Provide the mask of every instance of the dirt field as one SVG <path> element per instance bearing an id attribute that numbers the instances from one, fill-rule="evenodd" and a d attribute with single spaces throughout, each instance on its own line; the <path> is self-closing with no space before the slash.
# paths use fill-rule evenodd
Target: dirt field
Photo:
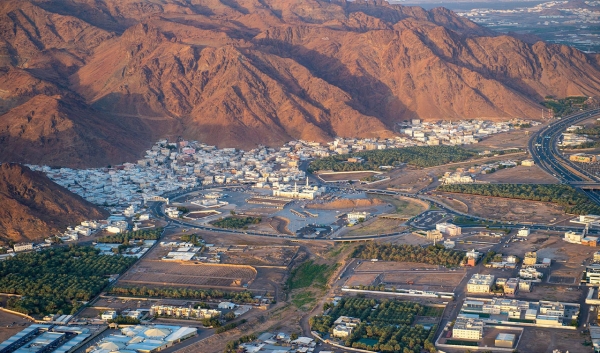
<path id="1" fill-rule="evenodd" d="M 569 287 L 563 287 L 551 285 L 539 284 L 535 284 L 532 292 L 520 291 L 518 293 L 519 299 L 538 300 L 546 300 L 566 302 L 578 302 L 582 295 L 587 294 L 587 288 L 583 291 Z"/>
<path id="2" fill-rule="evenodd" d="M 384 204 L 385 202 L 378 199 L 374 199 L 338 199 L 330 202 L 324 203 L 320 203 L 308 204 L 305 208 L 312 209 L 318 209 L 331 210 L 344 209 L 367 208 L 378 205 Z"/>
<path id="3" fill-rule="evenodd" d="M 462 271 L 452 272 L 445 271 L 443 272 L 433 271 L 406 271 L 404 272 L 393 272 L 385 273 L 383 277 L 383 282 L 387 284 L 403 288 L 432 290 L 443 291 L 453 291 L 463 278 L 466 273 Z"/>
<path id="4" fill-rule="evenodd" d="M 431 197 L 446 206 L 449 207 L 454 210 L 465 213 L 468 213 L 469 209 L 468 205 L 462 201 L 458 200 L 452 196 L 449 196 L 451 197 L 434 194 Z"/>
<path id="5" fill-rule="evenodd" d="M 477 176 L 477 180 L 493 183 L 516 183 L 529 184 L 527 183 L 536 184 L 554 184 L 558 182 L 556 178 L 542 170 L 539 166 L 536 165 L 531 167 L 521 166 L 499 170 L 491 174 L 482 174 Z"/>
<path id="6" fill-rule="evenodd" d="M 221 255 L 221 262 L 227 264 L 232 264 L 258 266 L 288 266 L 293 257 L 295 256 L 299 248 L 298 246 L 287 246 L 249 247 L 243 246 L 245 247 L 237 247 L 243 251 L 230 251 L 226 252 Z"/>
<path id="7" fill-rule="evenodd" d="M 381 274 L 379 273 L 369 273 L 365 274 L 355 274 L 349 277 L 347 281 L 343 285 L 350 286 L 354 286 L 365 285 L 365 286 L 378 284 L 380 283 L 379 279 Z"/>
<path id="8" fill-rule="evenodd" d="M 283 217 L 278 217 L 278 216 L 270 219 L 269 223 L 272 229 L 276 231 L 277 233 L 282 234 L 290 235 L 294 235 L 287 227 L 289 223 L 289 220 Z"/>
<path id="9" fill-rule="evenodd" d="M 385 219 L 377 217 L 360 224 L 347 228 L 345 232 L 339 235 L 345 237 L 349 237 L 366 235 L 375 234 L 381 234 L 399 232 L 407 228 L 401 225 L 405 222 L 399 219 Z"/>
<path id="10" fill-rule="evenodd" d="M 0 311 L 0 343 L 19 332 L 32 323 L 28 320 L 20 316 Z M 13 322 L 15 323 L 13 326 Z"/>
<path id="11" fill-rule="evenodd" d="M 395 208 L 395 212 L 392 212 L 400 218 L 410 218 L 419 214 L 423 212 L 428 209 L 428 204 L 424 202 L 400 196 L 390 196 L 376 195 L 370 194 L 369 197 L 373 199 L 377 199 L 390 204 Z"/>
<path id="12" fill-rule="evenodd" d="M 216 265 L 211 264 L 170 262 L 157 260 L 142 260 L 119 279 L 119 283 L 123 285 L 132 284 L 140 284 L 170 286 L 203 287 L 240 287 L 253 281 L 256 277 L 256 270 L 250 266 Z"/>
<path id="13" fill-rule="evenodd" d="M 567 216 L 560 206 L 547 202 L 542 202 L 502 198 L 462 194 L 450 193 L 438 193 L 456 199 L 463 202 L 468 206 L 470 214 L 481 217 L 505 221 L 543 223 L 554 223 L 566 219 L 572 218 L 572 216 Z"/>
<path id="14" fill-rule="evenodd" d="M 359 181 L 360 179 L 372 176 L 379 173 L 369 171 L 360 171 L 356 172 L 334 173 L 324 173 L 318 174 L 318 178 L 319 178 L 325 182 L 330 182 L 351 181 Z"/>
<path id="15" fill-rule="evenodd" d="M 501 150 L 511 148 L 525 148 L 531 136 L 531 132 L 534 132 L 540 129 L 542 125 L 527 129 L 517 130 L 495 134 L 483 140 L 476 144 L 468 145 L 464 146 L 465 148 L 479 151 L 488 150 Z M 526 134 L 528 130 L 530 134 Z"/>
<path id="16" fill-rule="evenodd" d="M 554 329 L 536 328 L 526 327 L 520 342 L 517 348 L 519 352 L 552 353 L 554 349 L 558 349 L 563 352 L 568 351 L 571 353 L 588 353 L 592 351 L 591 348 L 582 345 L 586 337 L 589 338 L 589 336 L 583 336 L 577 331 Z"/>
<path id="17" fill-rule="evenodd" d="M 423 169 L 415 169 L 408 167 L 407 167 L 390 172 L 390 180 L 383 182 L 377 184 L 377 188 L 383 189 L 386 188 L 390 188 L 400 190 L 406 192 L 413 193 L 418 191 L 429 185 L 433 181 L 436 176 L 435 174 Z"/>

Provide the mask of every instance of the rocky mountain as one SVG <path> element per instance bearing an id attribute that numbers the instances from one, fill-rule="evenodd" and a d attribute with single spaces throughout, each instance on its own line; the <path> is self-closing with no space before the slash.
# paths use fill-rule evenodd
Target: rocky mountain
<path id="1" fill-rule="evenodd" d="M 569 47 L 496 34 L 441 7 L 427 11 L 418 7 L 391 5 L 384 1 L 302 0 L 67 0 L 8 0 L 0 4 L 0 156 L 3 160 L 71 166 L 102 165 L 134 159 L 159 137 L 186 137 L 217 145 L 249 148 L 258 144 L 276 145 L 291 139 L 328 140 L 335 136 L 392 136 L 396 123 L 414 117 L 430 120 L 472 118 L 505 119 L 513 117 L 538 118 L 544 96 L 600 95 L 600 57 L 585 54 Z"/>
<path id="2" fill-rule="evenodd" d="M 92 219 L 104 219 L 108 216 L 108 212 L 97 207 L 51 181 L 42 172 L 35 172 L 22 165 L 3 162 L 0 166 L 0 225 L 0 242 L 6 243 L 11 240 L 17 242 L 32 239 L 40 240 L 47 236 L 63 232 L 70 225 L 76 225 L 85 220 Z"/>

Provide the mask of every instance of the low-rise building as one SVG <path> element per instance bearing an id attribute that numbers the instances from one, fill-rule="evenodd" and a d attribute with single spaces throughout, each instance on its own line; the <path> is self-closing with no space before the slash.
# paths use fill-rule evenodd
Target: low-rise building
<path id="1" fill-rule="evenodd" d="M 519 229 L 517 235 L 519 237 L 528 237 L 530 234 L 530 229 L 528 228 L 522 227 L 524 228 Z"/>
<path id="2" fill-rule="evenodd" d="M 523 260 L 523 264 L 524 266 L 528 266 L 535 265 L 537 262 L 537 253 L 535 252 L 526 252 Z"/>
<path id="3" fill-rule="evenodd" d="M 18 243 L 14 245 L 14 250 L 15 252 L 28 251 L 33 250 L 33 243 Z"/>
<path id="4" fill-rule="evenodd" d="M 581 234 L 576 232 L 570 231 L 565 232 L 564 241 L 571 243 L 577 244 L 581 244 L 581 242 L 584 236 Z"/>
<path id="5" fill-rule="evenodd" d="M 518 289 L 519 278 L 509 278 L 503 287 L 504 293 L 505 295 L 510 296 L 514 296 Z"/>
<path id="6" fill-rule="evenodd" d="M 452 328 L 452 337 L 455 338 L 474 340 L 480 340 L 483 335 L 484 322 L 480 319 L 470 318 L 458 317 L 455 322 L 454 326 Z"/>
<path id="7" fill-rule="evenodd" d="M 596 156 L 591 154 L 578 153 L 570 156 L 569 155 L 569 160 L 571 161 L 583 163 L 593 163 L 597 161 L 597 160 Z"/>
<path id="8" fill-rule="evenodd" d="M 472 293 L 489 293 L 495 277 L 492 275 L 474 274 L 468 282 L 467 285 L 467 292 Z"/>
<path id="9" fill-rule="evenodd" d="M 436 230 L 440 231 L 443 234 L 449 236 L 456 236 L 461 234 L 461 227 L 455 225 L 450 223 L 444 222 L 445 223 L 440 223 L 436 224 Z"/>
<path id="10" fill-rule="evenodd" d="M 496 337 L 494 342 L 496 347 L 509 348 L 513 348 L 516 336 L 515 334 L 505 333 L 499 333 Z"/>
<path id="11" fill-rule="evenodd" d="M 104 320 L 112 320 L 116 318 L 117 316 L 117 312 L 115 311 L 106 311 L 101 314 L 101 319 Z"/>

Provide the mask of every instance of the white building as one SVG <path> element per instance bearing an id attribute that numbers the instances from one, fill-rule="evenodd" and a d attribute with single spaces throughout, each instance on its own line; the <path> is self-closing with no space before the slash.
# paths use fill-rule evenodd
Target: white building
<path id="1" fill-rule="evenodd" d="M 101 319 L 104 320 L 112 320 L 116 318 L 117 316 L 117 315 L 116 311 L 106 311 L 101 314 Z"/>
<path id="2" fill-rule="evenodd" d="M 458 316 L 452 329 L 452 337 L 455 338 L 474 340 L 480 340 L 483 335 L 484 322 L 479 319 L 459 317 Z"/>
<path id="3" fill-rule="evenodd" d="M 33 243 L 18 243 L 14 245 L 14 251 L 17 252 L 33 250 Z"/>
<path id="4" fill-rule="evenodd" d="M 495 276 L 493 275 L 474 274 L 468 282 L 467 287 L 467 292 L 472 293 L 490 293 L 491 287 L 494 282 Z"/>
<path id="5" fill-rule="evenodd" d="M 236 306 L 236 304 L 229 302 L 222 302 L 218 304 L 218 308 L 221 309 L 227 309 L 231 310 L 235 308 Z"/>
<path id="6" fill-rule="evenodd" d="M 444 222 L 445 223 L 440 223 L 436 224 L 436 229 L 445 235 L 452 236 L 456 236 L 461 234 L 461 227 L 457 226 L 453 224 Z"/>
<path id="7" fill-rule="evenodd" d="M 530 234 L 530 229 L 525 227 L 520 229 L 519 228 L 517 235 L 519 237 L 528 237 Z"/>
<path id="8" fill-rule="evenodd" d="M 585 235 L 581 234 L 571 231 L 567 231 L 569 232 L 566 232 L 564 237 L 564 241 L 571 243 L 577 244 L 581 244 L 582 240 L 584 236 Z"/>

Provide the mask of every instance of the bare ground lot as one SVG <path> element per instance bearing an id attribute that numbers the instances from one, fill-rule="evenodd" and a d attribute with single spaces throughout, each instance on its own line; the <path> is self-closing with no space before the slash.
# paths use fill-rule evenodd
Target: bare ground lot
<path id="1" fill-rule="evenodd" d="M 530 167 L 522 166 L 517 166 L 512 168 L 502 169 L 490 174 L 482 174 L 477 176 L 477 180 L 493 183 L 500 183 L 541 184 L 554 184 L 558 182 L 556 178 L 544 171 L 539 166 L 535 165 Z"/>
<path id="2" fill-rule="evenodd" d="M 439 194 L 456 199 L 465 203 L 468 207 L 469 213 L 473 215 L 490 219 L 518 222 L 547 223 L 553 223 L 558 222 L 564 219 L 568 219 L 574 217 L 565 214 L 562 207 L 548 202 L 542 202 L 512 199 L 463 194 L 451 193 L 439 193 Z"/>
<path id="3" fill-rule="evenodd" d="M 391 204 L 395 209 L 389 212 L 394 214 L 400 218 L 410 218 L 419 214 L 427 210 L 429 206 L 426 202 L 405 197 L 399 196 L 388 196 L 369 194 L 369 198 L 370 198 Z"/>
<path id="4" fill-rule="evenodd" d="M 538 328 L 526 327 L 518 347 L 519 352 L 552 353 L 555 348 L 563 352 L 568 351 L 571 353 L 588 353 L 592 351 L 590 347 L 583 346 L 583 343 L 587 336 L 582 336 L 580 332 L 576 330 L 572 331 L 568 330 Z"/>
<path id="5" fill-rule="evenodd" d="M 312 209 L 320 209 L 329 210 L 346 209 L 367 208 L 386 203 L 378 199 L 371 198 L 367 199 L 347 199 L 341 198 L 330 202 L 322 203 L 316 203 L 308 204 L 305 208 Z"/>
<path id="6" fill-rule="evenodd" d="M 141 285 L 151 285 L 197 287 L 218 287 L 222 288 L 231 287 L 241 287 L 255 279 L 257 272 L 253 267 L 249 266 L 223 265 L 215 265 L 211 264 L 164 261 L 156 260 L 143 260 L 138 263 L 119 279 L 119 284 L 126 285 L 130 284 Z"/>
<path id="7" fill-rule="evenodd" d="M 393 272 L 385 273 L 383 277 L 383 282 L 387 284 L 401 288 L 418 289 L 452 292 L 465 276 L 465 272 L 461 271 L 454 272 L 442 271 L 444 272 L 432 271 L 407 271 L 405 272 Z"/>
<path id="8" fill-rule="evenodd" d="M 405 221 L 398 219 L 386 219 L 377 217 L 360 224 L 348 228 L 339 236 L 348 237 L 377 234 L 382 234 L 399 232 L 407 228 L 403 225 Z"/>
<path id="9" fill-rule="evenodd" d="M 32 322 L 20 316 L 0 311 L 0 343 L 24 329 L 26 327 L 33 323 Z M 6 327 L 10 325 L 12 327 Z M 13 326 L 13 322 L 15 323 Z"/>
<path id="10" fill-rule="evenodd" d="M 512 148 L 522 148 L 526 147 L 532 132 L 539 130 L 543 125 L 538 126 L 526 129 L 516 130 L 495 134 L 475 144 L 463 146 L 466 148 L 479 151 L 488 150 L 502 150 Z M 528 130 L 530 134 L 526 134 Z"/>
<path id="11" fill-rule="evenodd" d="M 349 172 L 327 173 L 320 173 L 316 176 L 325 182 L 330 182 L 351 181 L 358 181 L 363 178 L 369 177 L 379 173 L 371 171 L 358 171 L 356 172 Z"/>
<path id="12" fill-rule="evenodd" d="M 221 262 L 227 264 L 247 265 L 256 266 L 288 266 L 293 257 L 295 256 L 299 248 L 298 246 L 267 246 L 263 247 L 247 246 L 238 247 L 240 251 L 228 251 L 221 255 Z"/>
<path id="13" fill-rule="evenodd" d="M 547 285 L 542 283 L 543 284 L 535 284 L 532 292 L 519 291 L 517 295 L 519 299 L 536 300 L 543 300 L 567 302 L 578 302 L 584 293 L 580 290 L 571 287 L 567 287 L 551 285 Z M 584 294 L 588 294 L 586 290 Z"/>

